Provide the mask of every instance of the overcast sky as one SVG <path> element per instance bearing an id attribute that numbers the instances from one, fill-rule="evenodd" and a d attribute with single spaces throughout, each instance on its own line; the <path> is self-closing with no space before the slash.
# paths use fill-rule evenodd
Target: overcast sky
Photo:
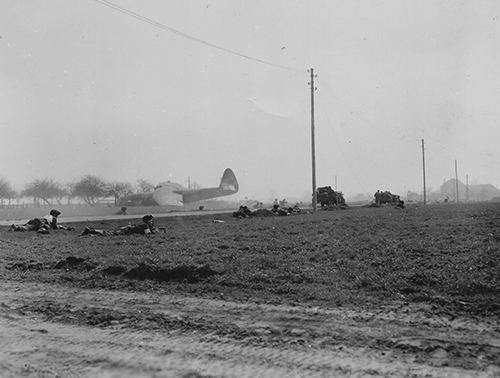
<path id="1" fill-rule="evenodd" d="M 437 190 L 444 180 L 454 177 L 454 160 L 458 159 L 459 179 L 473 183 L 491 183 L 500 188 L 500 1 L 370 0 L 351 1 L 237 0 L 198 1 L 170 0 L 111 0 L 115 4 L 155 22 L 142 21 L 94 0 L 0 0 L 0 177 L 6 177 L 18 190 L 33 179 L 49 177 L 61 182 L 72 182 L 86 174 L 96 174 L 108 180 L 131 181 L 144 178 L 156 184 L 168 180 L 187 185 L 187 177 L 205 187 L 217 185 L 225 167 L 232 167 L 240 183 L 240 193 L 234 198 L 298 197 L 311 192 L 310 96 L 307 69 L 313 67 L 316 73 L 316 141 L 318 186 L 333 185 L 337 175 L 338 186 L 347 196 L 381 189 L 403 194 L 408 190 L 422 191 L 421 138 L 426 140 L 427 186 Z M 171 28 L 208 43 L 203 43 L 164 29 Z M 248 56 L 241 57 L 224 49 Z"/>

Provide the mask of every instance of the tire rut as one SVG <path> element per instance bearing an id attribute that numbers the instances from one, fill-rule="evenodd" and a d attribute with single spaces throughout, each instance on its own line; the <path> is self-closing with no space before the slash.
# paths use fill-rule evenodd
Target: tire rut
<path id="1" fill-rule="evenodd" d="M 326 309 L 236 302 L 155 294 L 96 290 L 82 290 L 56 285 L 0 281 L 0 325 L 4 341 L 0 349 L 0 368 L 14 376 L 21 373 L 26 376 L 102 376 L 134 376 L 177 377 L 192 373 L 200 376 L 247 377 L 306 376 L 311 377 L 334 376 L 473 376 L 490 376 L 499 372 L 500 339 L 497 324 L 485 321 L 482 325 L 483 334 L 479 343 L 476 328 L 482 326 L 460 318 L 455 326 L 437 317 L 427 324 L 415 322 L 423 314 L 417 311 L 414 316 L 395 307 L 379 313 L 349 309 Z M 104 315 L 103 320 L 90 327 L 86 316 L 91 313 Z M 465 365 L 450 366 L 457 358 L 454 351 L 467 361 Z M 405 316 L 387 316 L 392 312 Z"/>

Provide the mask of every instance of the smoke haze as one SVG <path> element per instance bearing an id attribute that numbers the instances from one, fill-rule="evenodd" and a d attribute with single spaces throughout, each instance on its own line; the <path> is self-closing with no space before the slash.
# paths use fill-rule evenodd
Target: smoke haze
<path id="1" fill-rule="evenodd" d="M 233 168 L 241 187 L 237 196 L 266 199 L 273 196 L 300 196 L 311 192 L 310 105 L 307 68 L 314 67 L 316 74 L 316 141 L 318 186 L 333 185 L 337 175 L 339 187 L 347 196 L 379 189 L 405 194 L 407 190 L 422 191 L 421 139 L 426 139 L 427 187 L 437 189 L 444 179 L 454 178 L 454 159 L 458 160 L 460 180 L 468 173 L 471 183 L 490 183 L 500 188 L 500 50 L 500 3 L 496 1 L 317 1 L 313 3 L 281 0 L 247 2 L 230 0 L 211 2 L 113 0 L 117 5 L 186 34 L 257 59 L 247 59 L 170 32 L 90 0 L 75 1 L 55 0 L 42 2 L 3 0 L 0 5 L 0 124 L 2 138 L 0 174 L 18 188 L 36 178 L 50 177 L 61 182 L 73 181 L 86 174 L 96 174 L 108 180 L 133 181 L 143 178 L 155 183 L 169 180 L 186 185 L 188 175 L 203 187 L 217 185 L 225 167 Z"/>

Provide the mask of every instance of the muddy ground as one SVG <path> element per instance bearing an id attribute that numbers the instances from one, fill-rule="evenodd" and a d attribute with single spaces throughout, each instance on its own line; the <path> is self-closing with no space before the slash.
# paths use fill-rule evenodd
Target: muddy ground
<path id="1" fill-rule="evenodd" d="M 166 230 L 153 235 L 109 236 L 78 236 L 87 224 L 75 223 L 76 231 L 59 231 L 46 235 L 12 232 L 0 227 L 0 338 L 0 376 L 69 377 L 89 376 L 122 377 L 317 376 L 412 376 L 417 377 L 500 376 L 500 204 L 450 205 L 405 208 L 357 208 L 284 217 L 237 219 L 229 215 L 161 218 L 156 222 Z M 112 229 L 120 225 L 119 221 L 94 222 L 96 227 Z M 213 223 L 216 217 L 224 222 Z"/>

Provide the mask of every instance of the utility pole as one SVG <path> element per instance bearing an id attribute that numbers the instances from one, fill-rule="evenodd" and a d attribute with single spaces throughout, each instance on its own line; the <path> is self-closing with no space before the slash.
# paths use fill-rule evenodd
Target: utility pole
<path id="1" fill-rule="evenodd" d="M 424 139 L 421 140 L 422 147 L 422 151 L 423 169 L 423 202 L 425 206 L 426 204 L 426 182 L 425 163 L 425 154 L 424 143 Z"/>
<path id="2" fill-rule="evenodd" d="M 314 85 L 314 80 L 315 76 L 313 67 L 309 70 L 310 74 L 310 82 L 307 84 L 310 84 L 311 100 L 311 141 L 312 163 L 312 187 L 313 193 L 312 204 L 313 212 L 316 212 L 317 203 L 316 182 L 316 174 L 315 151 L 315 145 L 314 112 L 314 92 L 316 89 Z"/>
<path id="3" fill-rule="evenodd" d="M 456 187 L 456 201 L 458 204 L 459 200 L 459 195 L 458 178 L 458 173 L 457 164 L 457 160 L 455 160 L 455 175 L 456 183 L 455 181 Z"/>
<path id="4" fill-rule="evenodd" d="M 337 191 L 337 175 L 335 175 L 335 191 Z"/>
<path id="5" fill-rule="evenodd" d="M 466 174 L 466 186 L 465 201 L 468 202 L 469 200 L 469 183 L 468 174 Z"/>

